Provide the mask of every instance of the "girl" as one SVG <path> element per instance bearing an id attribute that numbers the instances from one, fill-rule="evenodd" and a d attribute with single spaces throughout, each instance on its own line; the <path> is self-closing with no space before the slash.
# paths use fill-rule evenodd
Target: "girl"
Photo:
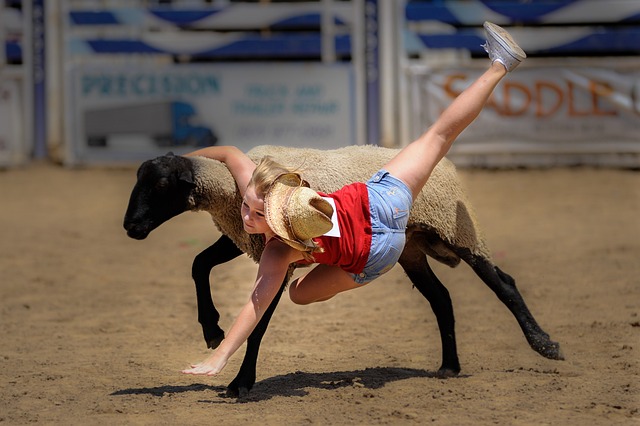
<path id="1" fill-rule="evenodd" d="M 220 146 L 205 148 L 188 154 L 208 157 L 224 162 L 235 179 L 243 200 L 241 211 L 245 231 L 252 234 L 264 234 L 266 244 L 259 263 L 257 277 L 249 300 L 243 308 L 220 346 L 205 360 L 182 371 L 188 374 L 215 375 L 224 368 L 228 360 L 247 339 L 276 295 L 287 273 L 289 264 L 297 262 L 319 263 L 314 269 L 291 284 L 289 290 L 291 300 L 299 305 L 327 300 L 339 293 L 362 286 L 388 271 L 398 260 L 405 244 L 405 231 L 412 202 L 421 190 L 438 162 L 445 156 L 454 140 L 478 115 L 494 89 L 504 76 L 526 58 L 525 54 L 505 30 L 487 21 L 484 25 L 487 40 L 484 46 L 493 64 L 470 86 L 460 94 L 425 133 L 402 150 L 366 183 L 353 183 L 332 194 L 320 194 L 309 188 L 299 175 L 267 158 L 256 165 L 237 148 Z M 339 237 L 324 235 L 333 229 L 334 220 L 338 225 Z"/>

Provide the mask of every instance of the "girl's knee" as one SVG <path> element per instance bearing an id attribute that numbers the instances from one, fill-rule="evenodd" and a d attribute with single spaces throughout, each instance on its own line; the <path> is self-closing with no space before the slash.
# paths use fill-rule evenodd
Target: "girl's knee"
<path id="1" fill-rule="evenodd" d="M 289 296 L 291 301 L 296 304 L 301 305 L 306 305 L 312 302 L 309 301 L 304 299 L 302 296 L 300 289 L 298 288 L 299 280 L 300 279 L 296 279 L 290 284 L 289 289 Z"/>
<path id="2" fill-rule="evenodd" d="M 313 303 L 325 301 L 333 297 L 334 294 L 327 295 L 323 293 L 319 295 L 316 288 L 315 290 L 308 285 L 308 282 L 306 286 L 301 283 L 299 283 L 299 279 L 294 280 L 289 287 L 289 294 L 290 300 L 294 303 L 298 305 L 308 305 Z"/>

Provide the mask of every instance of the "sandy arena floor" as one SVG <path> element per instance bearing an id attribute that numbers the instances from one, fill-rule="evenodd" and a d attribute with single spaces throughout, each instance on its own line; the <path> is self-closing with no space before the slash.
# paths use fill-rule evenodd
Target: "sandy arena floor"
<path id="1" fill-rule="evenodd" d="M 436 264 L 436 272 L 453 295 L 462 372 L 459 378 L 443 380 L 432 377 L 442 356 L 437 328 L 429 304 L 410 286 L 399 266 L 377 282 L 324 303 L 299 308 L 284 297 L 261 347 L 256 385 L 247 400 L 227 399 L 223 390 L 239 369 L 243 351 L 236 355 L 220 376 L 211 378 L 180 375 L 178 371 L 207 354 L 196 317 L 195 292 L 190 276 L 192 258 L 219 236 L 205 213 L 187 213 L 163 225 L 144 241 L 129 240 L 121 225 L 135 176 L 135 169 L 106 170 L 102 169 L 70 170 L 47 164 L 35 164 L 25 168 L 0 172 L 0 325 L 0 423 L 9 424 L 246 424 L 391 424 L 640 425 L 640 172 L 583 168 L 524 171 L 461 171 L 499 267 L 514 276 L 532 312 L 545 330 L 562 345 L 566 361 L 545 360 L 530 349 L 511 314 L 465 264 L 453 270 Z M 245 257 L 214 269 L 212 290 L 226 330 L 250 291 L 256 266 Z"/>

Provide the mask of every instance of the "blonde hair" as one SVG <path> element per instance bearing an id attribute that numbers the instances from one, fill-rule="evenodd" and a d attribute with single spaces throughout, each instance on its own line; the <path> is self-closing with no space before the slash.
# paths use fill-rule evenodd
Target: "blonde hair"
<path id="1" fill-rule="evenodd" d="M 306 182 L 302 180 L 300 173 L 300 169 L 289 168 L 275 161 L 270 156 L 266 156 L 261 159 L 253 173 L 248 185 L 253 186 L 256 193 L 257 194 L 264 197 L 270 189 L 277 178 L 284 174 L 293 173 L 295 174 L 308 186 Z M 303 250 L 302 255 L 305 260 L 311 262 L 315 261 L 311 252 L 304 252 Z M 324 252 L 322 248 L 318 247 L 313 251 L 318 252 Z"/>
<path id="2" fill-rule="evenodd" d="M 253 186 L 257 194 L 263 196 L 267 193 L 277 178 L 283 174 L 294 173 L 300 176 L 299 170 L 289 168 L 275 161 L 270 156 L 266 156 L 261 159 L 253 173 L 250 181 L 249 182 L 249 186 Z"/>

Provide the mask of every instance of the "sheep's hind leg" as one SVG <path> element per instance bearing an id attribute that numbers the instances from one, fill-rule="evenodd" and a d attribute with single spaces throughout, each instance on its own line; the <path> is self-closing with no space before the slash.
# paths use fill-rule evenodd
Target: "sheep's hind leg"
<path id="1" fill-rule="evenodd" d="M 559 343 L 551 340 L 549 335 L 540 327 L 528 308 L 517 288 L 514 279 L 494 265 L 486 258 L 472 254 L 466 249 L 459 253 L 462 259 L 469 264 L 476 273 L 507 307 L 511 311 L 518 322 L 531 348 L 543 356 L 550 359 L 560 360 L 564 359 Z"/>
<path id="2" fill-rule="evenodd" d="M 212 245 L 197 255 L 193 262 L 192 269 L 192 277 L 195 283 L 197 300 L 198 314 L 198 320 L 202 327 L 205 341 L 209 348 L 214 349 L 221 343 L 224 338 L 224 331 L 220 328 L 218 324 L 220 316 L 214 305 L 212 298 L 209 279 L 211 271 L 214 266 L 228 262 L 243 253 L 228 237 L 223 235 Z"/>
<path id="3" fill-rule="evenodd" d="M 429 302 L 436 317 L 441 337 L 442 351 L 442 363 L 437 373 L 437 377 L 456 377 L 460 371 L 460 366 L 457 351 L 455 332 L 455 322 L 452 303 L 448 291 L 433 272 L 424 253 L 411 244 L 407 244 L 399 261 L 405 272 L 414 285 Z"/>
<path id="4" fill-rule="evenodd" d="M 256 377 L 257 360 L 260 344 L 281 297 L 284 289 L 289 278 L 289 273 L 275 297 L 259 322 L 247 340 L 247 345 L 245 355 L 239 372 L 227 388 L 227 395 L 231 397 L 237 397 L 242 398 L 247 396 L 255 383 Z"/>

